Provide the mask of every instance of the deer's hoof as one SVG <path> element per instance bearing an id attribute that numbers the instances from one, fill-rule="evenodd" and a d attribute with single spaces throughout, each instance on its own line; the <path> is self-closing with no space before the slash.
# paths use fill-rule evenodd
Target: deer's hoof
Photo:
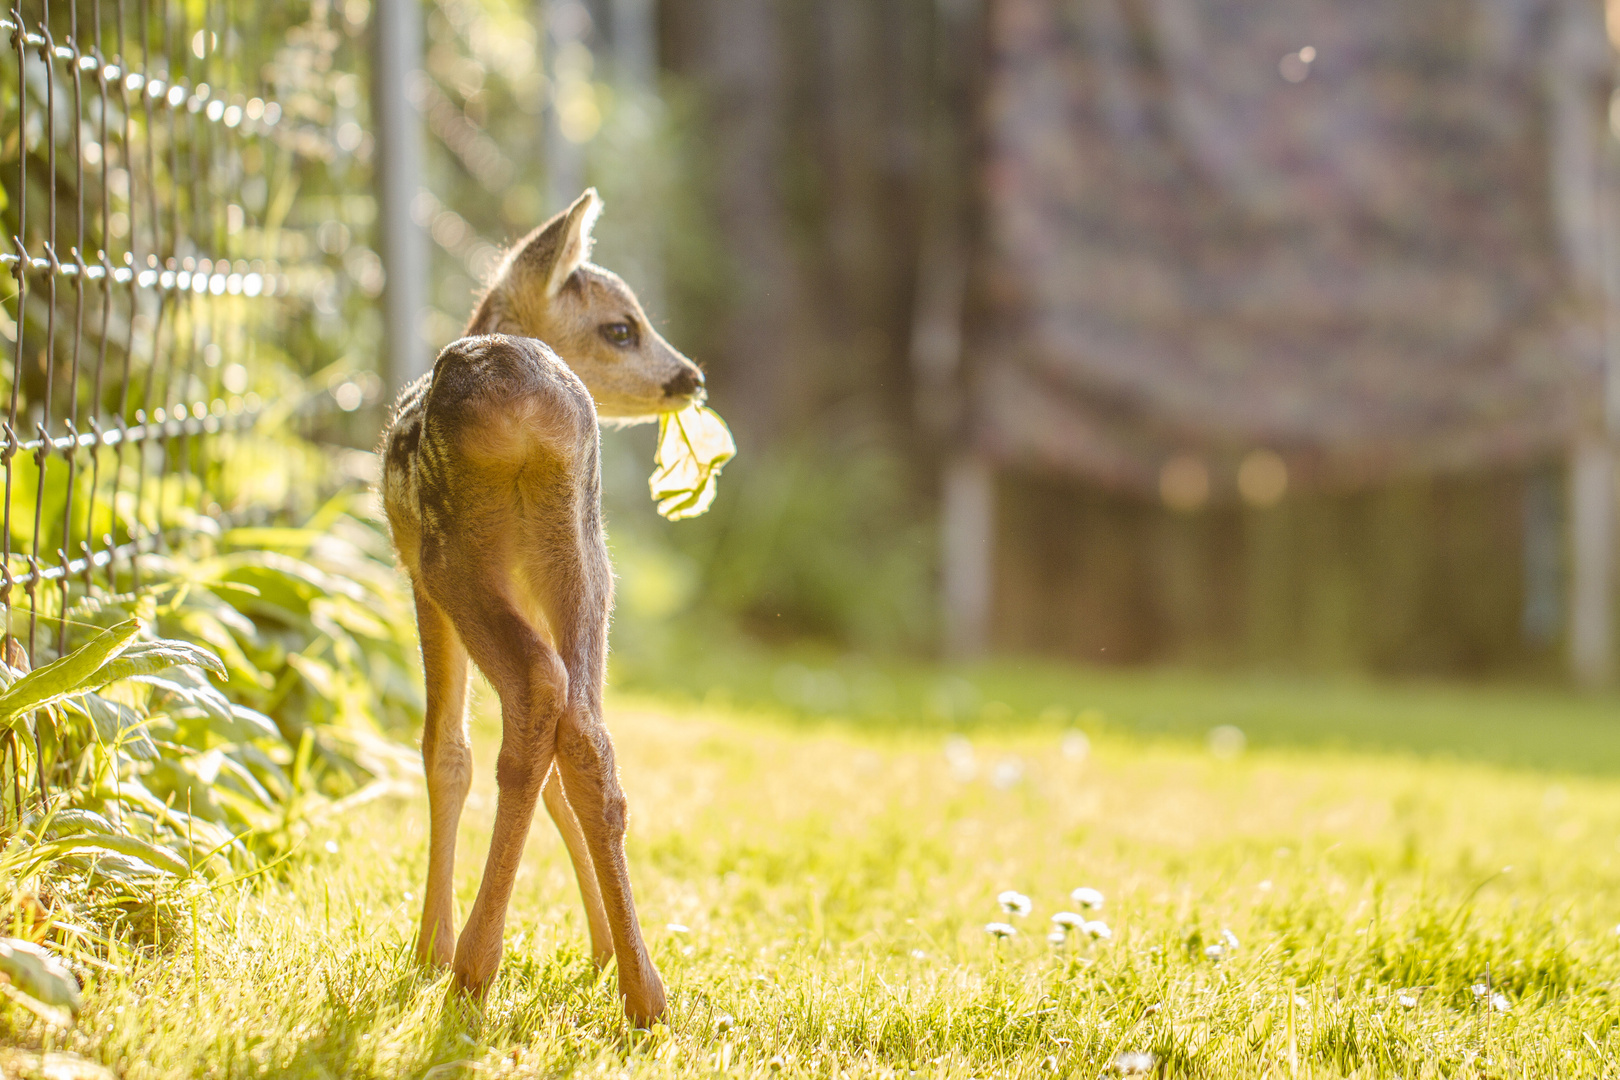
<path id="1" fill-rule="evenodd" d="M 493 968 L 486 972 L 463 970 L 458 964 L 454 969 L 454 978 L 457 988 L 475 999 L 484 997 L 494 978 L 495 972 Z"/>
<path id="2" fill-rule="evenodd" d="M 456 947 L 456 938 L 454 930 L 448 924 L 430 927 L 425 925 L 419 933 L 416 945 L 416 955 L 419 963 L 430 967 L 443 968 L 449 966 L 454 958 Z"/>
<path id="3" fill-rule="evenodd" d="M 500 937 L 495 937 L 492 948 L 479 948 L 470 934 L 464 934 L 456 950 L 452 968 L 457 986 L 475 997 L 482 997 L 492 982 L 498 969 L 500 957 Z"/>
<path id="4" fill-rule="evenodd" d="M 645 1028 L 662 1018 L 666 1009 L 666 998 L 664 988 L 660 980 L 655 976 L 646 986 L 633 990 L 626 990 L 624 994 L 625 1013 L 635 1026 Z"/>

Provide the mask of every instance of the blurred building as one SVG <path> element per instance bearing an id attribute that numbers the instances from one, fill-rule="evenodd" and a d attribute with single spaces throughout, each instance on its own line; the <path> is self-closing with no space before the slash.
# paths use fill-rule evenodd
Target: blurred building
<path id="1" fill-rule="evenodd" d="M 1605 377 L 1616 331 L 1615 154 L 1607 118 L 1614 59 L 1594 0 L 1380 0 L 1351 4 L 1286 0 L 993 0 L 983 9 L 976 206 L 957 352 L 921 353 L 932 374 L 954 388 L 963 447 L 945 483 L 947 589 L 956 648 L 1039 650 L 1099 660 L 1288 658 L 1389 670 L 1481 670 L 1546 665 L 1568 647 L 1583 678 L 1603 680 L 1610 667 L 1614 398 Z"/>

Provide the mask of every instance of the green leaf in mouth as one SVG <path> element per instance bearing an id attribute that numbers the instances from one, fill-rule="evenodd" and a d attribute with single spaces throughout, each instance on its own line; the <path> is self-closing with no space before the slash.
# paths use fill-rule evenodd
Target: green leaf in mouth
<path id="1" fill-rule="evenodd" d="M 659 418 L 659 434 L 654 471 L 648 483 L 660 514 L 671 521 L 702 515 L 715 499 L 719 471 L 736 455 L 736 444 L 726 424 L 719 415 L 707 407 L 695 405 L 679 412 L 664 414 Z"/>

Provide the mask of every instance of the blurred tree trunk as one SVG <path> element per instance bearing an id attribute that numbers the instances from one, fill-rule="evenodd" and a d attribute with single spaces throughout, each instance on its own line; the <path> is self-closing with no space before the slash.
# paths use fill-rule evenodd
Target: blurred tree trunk
<path id="1" fill-rule="evenodd" d="M 796 384 L 791 326 L 799 291 L 778 184 L 787 116 L 781 4 L 770 0 L 695 0 L 661 5 L 669 66 L 696 81 L 703 97 L 712 158 L 714 210 L 724 249 L 735 270 L 724 326 L 720 331 L 715 396 L 746 441 L 758 445 L 779 428 Z"/>
<path id="2" fill-rule="evenodd" d="M 932 0 L 664 0 L 659 10 L 663 67 L 697 87 L 703 104 L 713 212 L 733 278 L 723 328 L 716 336 L 714 397 L 751 443 L 766 443 L 802 430 L 809 419 L 828 418 L 832 430 L 854 423 L 885 429 L 899 446 L 910 447 L 914 407 L 913 346 L 919 266 L 926 230 L 945 245 L 959 245 L 959 230 L 944 219 L 960 210 L 957 128 L 966 102 L 959 92 L 941 93 L 940 80 L 960 78 L 938 43 L 943 8 L 964 8 Z M 962 261 L 954 248 L 940 251 L 947 268 Z M 931 175 L 953 186 L 943 196 Z M 960 291 L 946 274 L 944 295 Z"/>

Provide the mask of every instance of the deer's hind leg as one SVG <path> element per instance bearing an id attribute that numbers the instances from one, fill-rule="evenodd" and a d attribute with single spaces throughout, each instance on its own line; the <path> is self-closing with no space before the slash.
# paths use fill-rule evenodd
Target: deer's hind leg
<path id="1" fill-rule="evenodd" d="M 546 552 L 541 589 L 546 616 L 555 633 L 558 651 L 569 674 L 569 697 L 557 729 L 557 764 L 567 801 L 577 819 L 595 876 L 617 964 L 619 991 L 630 1019 L 649 1024 L 661 1016 L 666 1004 L 663 982 L 647 951 L 636 914 L 624 846 L 628 809 L 615 764 L 612 742 L 601 713 L 607 642 L 607 623 L 612 601 L 611 569 L 598 518 L 592 517 Z"/>
<path id="2" fill-rule="evenodd" d="M 563 787 L 559 768 L 554 764 L 542 789 L 544 803 L 566 845 L 573 865 L 588 923 L 593 959 L 598 968 L 603 968 L 614 959 L 614 945 L 590 851 L 579 821 L 568 800 Z"/>
<path id="3" fill-rule="evenodd" d="M 458 826 L 472 777 L 472 760 L 468 742 L 465 717 L 468 654 L 443 611 L 417 586 L 415 593 L 426 686 L 426 703 L 422 747 L 430 810 L 429 866 L 416 954 L 421 961 L 443 966 L 451 963 L 456 945 L 454 922 L 453 875 Z"/>
<path id="4" fill-rule="evenodd" d="M 666 1002 L 663 982 L 646 948 L 635 909 L 624 845 L 627 820 L 627 801 L 618 778 L 611 740 L 598 715 L 571 709 L 558 727 L 558 761 L 571 805 L 575 810 L 595 872 L 617 964 L 619 990 L 628 1016 L 639 1024 L 649 1024 L 662 1016 Z"/>
<path id="5" fill-rule="evenodd" d="M 485 565 L 442 568 L 434 596 L 448 613 L 473 660 L 495 688 L 501 701 L 503 735 L 496 768 L 498 800 L 488 855 L 480 888 L 454 951 L 453 970 L 461 986 L 481 993 L 495 975 L 500 959 L 504 921 L 541 786 L 552 765 L 558 716 L 567 693 L 568 676 L 556 653 L 514 600 L 511 582 Z"/>

